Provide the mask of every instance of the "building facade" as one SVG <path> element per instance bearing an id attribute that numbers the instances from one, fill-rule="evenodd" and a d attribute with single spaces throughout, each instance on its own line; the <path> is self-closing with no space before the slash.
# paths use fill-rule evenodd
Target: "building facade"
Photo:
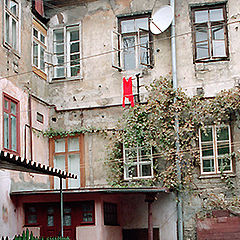
<path id="1" fill-rule="evenodd" d="M 117 126 L 118 121 L 125 112 L 122 106 L 123 96 L 123 78 L 132 78 L 132 86 L 135 104 L 146 102 L 148 94 L 147 87 L 155 79 L 172 74 L 171 53 L 171 28 L 156 36 L 150 32 L 151 16 L 160 8 L 171 3 L 166 0 L 98 0 L 53 1 L 3 0 L 1 4 L 0 19 L 2 28 L 0 53 L 1 57 L 0 75 L 2 96 L 0 100 L 1 119 L 0 124 L 2 130 L 0 139 L 1 149 L 12 154 L 71 172 L 77 175 L 78 179 L 68 179 L 63 181 L 64 195 L 64 234 L 73 239 L 147 239 L 148 219 L 150 213 L 148 207 L 151 203 L 152 211 L 153 239 L 177 239 L 177 221 L 176 194 L 160 187 L 155 188 L 136 188 L 110 190 L 108 183 L 105 163 L 108 141 L 96 129 L 111 131 Z M 239 86 L 240 77 L 238 62 L 240 53 L 239 34 L 240 8 L 235 0 L 222 1 L 210 0 L 176 1 L 175 12 L 176 25 L 177 73 L 178 84 L 188 96 L 202 95 L 206 97 L 213 97 L 220 91 Z M 55 236 L 60 234 L 59 182 L 57 178 L 0 170 L 0 184 L 3 193 L 0 198 L 0 236 L 13 236 L 28 228 L 38 235 L 47 236 Z M 199 194 L 206 190 L 227 198 L 225 186 L 221 178 L 218 157 L 218 143 L 222 142 L 227 145 L 226 152 L 238 152 L 239 133 L 238 120 L 223 126 L 209 126 L 209 140 L 199 129 L 200 166 L 195 175 Z M 183 198 L 184 239 L 200 239 L 202 233 L 201 222 L 195 216 L 202 206 L 202 197 L 193 197 L 186 194 Z M 153 175 L 152 156 L 145 162 L 141 157 L 141 149 L 137 149 L 136 172 L 134 176 L 130 175 L 128 169 L 124 168 L 124 179 L 131 182 L 132 178 L 139 179 L 150 179 Z M 235 160 L 227 163 L 227 172 L 235 187 L 235 195 L 239 196 L 240 161 Z M 205 144 L 216 150 L 211 153 L 204 153 Z M 223 139 L 219 138 L 217 132 L 218 127 L 223 132 Z M 123 158 L 127 158 L 129 149 L 124 149 Z M 234 228 L 234 234 L 240 234 L 239 228 Z M 66 131 L 77 134 L 56 134 Z M 127 98 L 126 105 L 130 108 L 130 103 Z M 47 129 L 49 134 L 42 135 Z"/>

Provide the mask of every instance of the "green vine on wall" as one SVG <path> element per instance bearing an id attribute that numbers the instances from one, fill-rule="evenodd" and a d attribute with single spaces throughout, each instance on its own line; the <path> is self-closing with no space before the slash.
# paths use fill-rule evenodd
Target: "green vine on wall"
<path id="1" fill-rule="evenodd" d="M 109 156 L 105 163 L 109 171 L 108 183 L 114 186 L 119 186 L 123 187 L 130 186 L 150 186 L 159 185 L 173 189 L 178 189 L 180 184 L 186 188 L 190 189 L 193 183 L 193 177 L 194 171 L 200 162 L 198 141 L 199 128 L 205 129 L 209 125 L 228 123 L 238 118 L 238 111 L 240 104 L 240 92 L 238 88 L 223 91 L 213 98 L 203 98 L 200 96 L 189 97 L 180 89 L 174 90 L 171 83 L 171 79 L 165 78 L 160 78 L 159 80 L 155 80 L 148 89 L 149 93 L 149 97 L 146 104 L 138 104 L 131 108 L 125 109 L 124 114 L 120 120 L 117 131 L 108 134 L 111 141 L 109 148 Z M 153 157 L 154 165 L 154 178 L 126 181 L 124 180 L 123 145 L 128 148 L 142 146 L 147 149 L 154 149 Z M 180 164 L 182 175 L 182 181 L 178 182 L 176 166 L 176 133 L 174 123 L 177 114 L 179 121 L 179 134 L 180 152 L 178 156 L 180 160 Z"/>

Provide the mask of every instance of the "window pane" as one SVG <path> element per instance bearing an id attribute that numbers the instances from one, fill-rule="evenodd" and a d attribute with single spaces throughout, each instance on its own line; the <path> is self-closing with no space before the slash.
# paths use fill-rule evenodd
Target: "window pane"
<path id="1" fill-rule="evenodd" d="M 27 222 L 30 224 L 36 224 L 37 222 L 37 215 L 36 208 L 34 207 L 29 207 L 28 210 L 28 214 L 27 212 L 28 216 Z"/>
<path id="2" fill-rule="evenodd" d="M 9 115 L 6 113 L 4 113 L 4 148 L 10 149 L 9 148 Z"/>
<path id="3" fill-rule="evenodd" d="M 15 115 L 16 115 L 16 104 L 12 102 L 11 103 L 11 113 Z"/>
<path id="4" fill-rule="evenodd" d="M 195 11 L 195 23 L 201 23 L 208 22 L 208 10 L 203 10 L 199 11 Z"/>
<path id="5" fill-rule="evenodd" d="M 197 59 L 208 58 L 209 56 L 208 46 L 208 42 L 204 42 L 200 43 L 196 43 L 197 53 Z"/>
<path id="6" fill-rule="evenodd" d="M 93 216 L 92 215 L 94 214 L 90 213 L 83 213 L 83 217 L 82 221 L 85 222 L 92 222 L 93 220 Z"/>
<path id="7" fill-rule="evenodd" d="M 92 211 L 93 209 L 93 207 L 92 202 L 83 202 L 81 205 L 81 207 L 82 211 L 86 211 L 84 212 L 88 211 Z"/>
<path id="8" fill-rule="evenodd" d="M 16 118 L 15 116 L 11 116 L 11 150 L 16 151 L 17 151 L 17 131 Z"/>
<path id="9" fill-rule="evenodd" d="M 17 29 L 16 21 L 14 20 L 12 20 L 12 47 L 15 49 L 17 49 L 17 30 L 16 27 Z"/>
<path id="10" fill-rule="evenodd" d="M 54 52 L 57 54 L 63 54 L 64 52 L 64 44 L 60 43 L 56 43 L 54 48 Z"/>
<path id="11" fill-rule="evenodd" d="M 70 33 L 70 41 L 78 41 L 79 39 L 79 30 L 71 30 Z"/>
<path id="12" fill-rule="evenodd" d="M 54 213 L 54 209 L 51 207 L 49 207 L 47 211 L 49 215 Z"/>
<path id="13" fill-rule="evenodd" d="M 57 169 L 65 170 L 65 156 L 63 155 L 59 155 L 61 156 L 55 156 L 54 159 L 54 168 L 59 168 Z M 59 189 L 60 187 L 60 178 L 56 177 L 54 177 L 54 187 L 55 189 Z M 63 182 L 63 188 L 67 187 L 66 186 L 66 180 L 62 180 Z"/>
<path id="14" fill-rule="evenodd" d="M 204 132 L 204 130 L 201 130 L 201 142 L 213 141 L 212 130 L 212 128 L 206 128 Z"/>
<path id="15" fill-rule="evenodd" d="M 79 51 L 79 43 L 77 42 L 73 43 L 71 43 L 70 46 L 70 53 L 80 52 Z"/>
<path id="16" fill-rule="evenodd" d="M 56 154 L 58 152 L 65 152 L 65 139 L 56 139 L 55 142 L 55 150 Z"/>
<path id="17" fill-rule="evenodd" d="M 80 187 L 80 154 L 70 154 L 68 157 L 68 171 L 78 176 L 78 178 L 76 179 L 70 179 L 68 180 L 69 184 L 68 188 L 76 188 Z"/>
<path id="18" fill-rule="evenodd" d="M 41 34 L 40 37 L 40 41 L 45 44 L 45 36 Z"/>
<path id="19" fill-rule="evenodd" d="M 197 27 L 195 28 L 196 34 L 196 42 L 199 42 L 208 40 L 208 31 L 207 27 Z"/>
<path id="20" fill-rule="evenodd" d="M 141 43 L 140 52 L 140 63 L 149 64 L 150 62 L 150 58 L 148 48 L 148 44 L 149 40 L 148 36 L 141 36 L 140 39 L 140 45 Z"/>
<path id="21" fill-rule="evenodd" d="M 204 159 L 203 162 L 203 172 L 214 172 L 214 160 L 212 159 Z"/>
<path id="22" fill-rule="evenodd" d="M 137 148 L 131 148 L 129 149 L 125 149 L 125 157 L 126 163 L 131 162 L 137 162 Z"/>
<path id="23" fill-rule="evenodd" d="M 45 52 L 44 48 L 40 47 L 40 69 L 43 71 L 45 71 L 45 63 L 44 58 Z"/>
<path id="24" fill-rule="evenodd" d="M 147 176 L 151 176 L 152 175 L 151 170 L 151 164 L 147 164 L 149 165 L 140 165 L 141 176 L 144 176 L 142 177 Z"/>
<path id="25" fill-rule="evenodd" d="M 79 151 L 79 138 L 69 138 L 68 141 L 68 149 L 69 153 L 71 151 Z"/>
<path id="26" fill-rule="evenodd" d="M 224 20 L 223 13 L 223 9 L 213 9 L 211 10 L 210 11 L 210 21 L 220 21 Z"/>
<path id="27" fill-rule="evenodd" d="M 136 32 L 139 28 L 143 29 L 148 30 L 148 18 L 140 18 L 135 20 L 136 28 Z"/>
<path id="28" fill-rule="evenodd" d="M 224 40 L 220 40 L 216 41 L 213 40 L 213 57 L 226 57 L 225 41 Z"/>
<path id="29" fill-rule="evenodd" d="M 228 153 L 230 153 L 229 142 L 225 142 L 225 143 L 222 142 L 217 144 L 217 149 L 218 155 L 230 154 Z"/>
<path id="30" fill-rule="evenodd" d="M 135 36 L 131 36 L 127 37 L 124 37 L 123 40 L 123 45 L 124 51 L 123 49 L 124 61 L 124 66 L 125 70 L 128 70 L 136 68 L 136 64 L 135 49 Z"/>
<path id="31" fill-rule="evenodd" d="M 38 31 L 37 30 L 33 28 L 33 34 L 37 39 L 38 37 Z"/>
<path id="32" fill-rule="evenodd" d="M 7 111 L 8 109 L 8 102 L 5 98 L 4 100 L 4 107 Z"/>
<path id="33" fill-rule="evenodd" d="M 140 159 L 138 160 L 141 162 L 151 161 L 151 154 L 152 156 L 151 151 L 151 149 L 147 149 L 141 148 L 139 150 Z"/>
<path id="34" fill-rule="evenodd" d="M 54 41 L 55 41 L 59 43 L 60 41 L 60 43 L 63 42 L 64 36 L 63 29 L 59 29 L 61 30 L 54 30 Z"/>
<path id="35" fill-rule="evenodd" d="M 218 171 L 230 171 L 231 169 L 231 162 L 230 158 L 219 158 L 218 161 Z"/>
<path id="36" fill-rule="evenodd" d="M 48 220 L 47 218 L 48 224 L 47 222 L 48 226 L 54 226 L 54 217 L 55 216 L 52 215 L 48 216 Z"/>
<path id="37" fill-rule="evenodd" d="M 134 20 L 124 20 L 126 21 L 121 21 L 121 33 L 124 33 L 135 32 Z"/>
<path id="38" fill-rule="evenodd" d="M 208 156 L 212 156 L 214 155 L 213 150 L 213 143 L 203 143 L 202 146 L 202 156 L 204 157 Z"/>
<path id="39" fill-rule="evenodd" d="M 213 40 L 224 40 L 224 31 L 223 26 L 219 26 L 217 27 L 212 27 L 212 36 Z"/>
<path id="40" fill-rule="evenodd" d="M 131 167 L 127 167 L 127 178 L 137 177 L 137 166 L 129 166 Z"/>
<path id="41" fill-rule="evenodd" d="M 55 77 L 58 77 L 56 78 L 60 77 L 64 77 L 64 67 L 55 67 Z"/>
<path id="42" fill-rule="evenodd" d="M 38 66 L 38 44 L 34 42 L 33 43 L 33 63 L 37 68 Z"/>
<path id="43" fill-rule="evenodd" d="M 9 23 L 10 19 L 9 21 L 9 16 L 6 12 L 5 19 L 5 41 L 8 43 L 10 43 L 9 33 L 10 33 L 9 27 Z"/>
<path id="44" fill-rule="evenodd" d="M 63 224 L 65 226 L 71 226 L 71 215 L 64 215 Z"/>
<path id="45" fill-rule="evenodd" d="M 217 132 L 217 141 L 225 140 L 229 140 L 229 130 L 227 126 L 225 127 L 223 127 L 217 128 L 216 134 Z"/>
<path id="46" fill-rule="evenodd" d="M 17 3 L 13 1 L 10 1 L 10 11 L 15 15 L 17 15 Z"/>

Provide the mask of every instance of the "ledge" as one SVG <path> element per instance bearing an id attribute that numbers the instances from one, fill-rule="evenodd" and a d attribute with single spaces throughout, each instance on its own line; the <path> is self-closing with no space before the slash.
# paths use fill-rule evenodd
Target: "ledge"
<path id="1" fill-rule="evenodd" d="M 197 178 L 202 179 L 216 178 L 220 178 L 223 176 L 220 174 L 214 174 L 212 175 L 202 175 Z M 236 174 L 230 173 L 225 173 L 223 174 L 231 177 L 236 177 Z"/>

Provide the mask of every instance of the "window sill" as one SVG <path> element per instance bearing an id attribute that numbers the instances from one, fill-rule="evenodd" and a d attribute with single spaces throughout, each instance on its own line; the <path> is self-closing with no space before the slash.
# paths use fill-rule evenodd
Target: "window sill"
<path id="1" fill-rule="evenodd" d="M 225 62 L 230 61 L 229 57 L 225 57 L 221 58 L 211 59 L 194 60 L 194 64 L 203 63 L 209 64 L 210 63 Z"/>
<path id="2" fill-rule="evenodd" d="M 128 178 L 124 178 L 125 183 L 126 182 L 133 181 L 144 180 L 148 180 L 149 178 L 149 180 L 154 178 L 154 176 L 147 176 L 145 177 L 138 177 Z"/>
<path id="3" fill-rule="evenodd" d="M 205 174 L 207 175 L 201 175 L 197 178 L 201 179 L 205 179 L 216 178 L 220 178 L 223 176 L 220 174 L 210 174 L 212 175 L 208 174 L 209 175 Z M 236 174 L 230 173 L 223 173 L 225 176 L 225 174 L 230 177 L 236 177 Z"/>
<path id="4" fill-rule="evenodd" d="M 84 80 L 83 79 L 83 77 L 79 77 L 75 78 L 52 78 L 52 81 L 48 83 L 53 84 L 57 83 L 62 82 L 60 83 L 65 82 L 80 81 Z"/>
<path id="5" fill-rule="evenodd" d="M 41 70 L 34 66 L 32 66 L 32 69 L 33 73 L 34 73 L 40 77 L 45 80 L 47 80 L 47 74 L 45 73 Z"/>
<path id="6" fill-rule="evenodd" d="M 4 47 L 10 51 L 17 57 L 20 59 L 20 53 L 16 50 L 13 49 L 8 43 L 4 42 L 3 45 Z"/>
<path id="7" fill-rule="evenodd" d="M 3 149 L 4 151 L 8 153 L 12 154 L 16 156 L 20 156 L 19 152 L 18 152 L 4 148 Z"/>

